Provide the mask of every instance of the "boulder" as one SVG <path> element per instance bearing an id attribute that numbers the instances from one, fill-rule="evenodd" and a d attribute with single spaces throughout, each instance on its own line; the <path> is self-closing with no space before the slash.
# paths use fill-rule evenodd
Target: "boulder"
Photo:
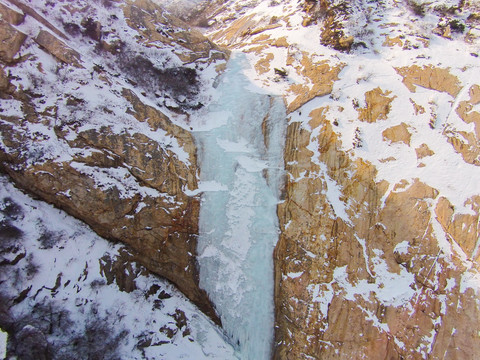
<path id="1" fill-rule="evenodd" d="M 27 35 L 21 32 L 16 29 L 6 21 L 0 18 L 0 60 L 7 63 L 11 63 L 15 61 L 15 57 L 26 39 Z"/>

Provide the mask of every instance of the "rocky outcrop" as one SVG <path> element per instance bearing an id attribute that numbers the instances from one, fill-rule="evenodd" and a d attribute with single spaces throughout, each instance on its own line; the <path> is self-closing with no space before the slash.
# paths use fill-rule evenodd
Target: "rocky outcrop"
<path id="1" fill-rule="evenodd" d="M 12 63 L 15 59 L 15 57 L 18 52 L 26 39 L 26 35 L 21 32 L 17 30 L 10 24 L 1 18 L 0 23 L 0 60 L 6 63 Z M 12 21 L 16 21 L 16 17 L 13 17 Z"/>
<path id="2" fill-rule="evenodd" d="M 403 82 L 411 92 L 417 91 L 415 85 L 447 93 L 454 97 L 458 94 L 461 89 L 457 78 L 449 73 L 448 69 L 429 66 L 420 67 L 416 65 L 413 65 L 409 67 L 396 68 L 396 72 L 403 77 Z"/>
<path id="3" fill-rule="evenodd" d="M 464 291 L 461 278 L 470 272 L 469 265 L 461 260 L 463 252 L 446 253 L 450 247 L 459 245 L 470 258 L 478 237 L 478 214 L 453 217 L 454 210 L 435 189 L 419 181 L 403 182 L 388 193 L 388 182 L 375 182 L 376 168 L 360 159 L 353 160 L 341 149 L 342 145 L 326 115 L 327 109 L 323 108 L 310 113 L 309 131 L 297 123 L 292 123 L 288 129 L 285 157 L 286 169 L 291 176 L 287 184 L 285 201 L 278 208 L 282 232 L 275 252 L 277 343 L 275 358 L 282 359 L 298 358 L 298 354 L 318 358 L 422 358 L 427 354 L 441 358 L 445 353 L 454 359 L 480 353 L 479 341 L 469 341 L 476 336 L 474 326 L 465 324 L 467 317 L 480 317 L 477 296 L 474 291 Z M 439 241 L 435 224 L 441 224 L 449 236 L 447 244 Z M 332 193 L 335 186 L 343 190 L 332 200 Z M 317 156 L 310 152 L 311 144 L 316 144 Z M 457 304 L 461 304 L 461 316 L 458 311 Z M 469 229 L 467 235 L 459 229 Z M 307 172 L 308 177 L 299 177 Z"/>
<path id="4" fill-rule="evenodd" d="M 4 44 L 2 82 L 2 110 L 0 124 L 2 139 L 0 154 L 1 168 L 22 188 L 84 221 L 103 237 L 126 244 L 132 251 L 132 259 L 171 281 L 207 314 L 213 319 L 217 318 L 205 292 L 199 289 L 196 257 L 196 241 L 198 230 L 199 197 L 191 195 L 197 187 L 196 149 L 191 134 L 171 120 L 185 109 L 204 101 L 199 95 L 203 86 L 211 86 L 214 78 L 200 80 L 199 69 L 222 64 L 228 55 L 199 34 L 188 30 L 180 20 L 163 16 L 163 10 L 152 2 L 140 0 L 120 4 L 108 2 L 96 9 L 73 2 L 55 4 L 55 10 L 43 8 L 40 3 L 29 6 L 21 4 L 29 21 L 28 37 L 2 20 L 10 42 Z M 31 55 L 13 64 L 19 53 Z M 48 16 L 60 11 L 65 15 L 60 19 Z M 178 84 L 183 79 L 190 85 Z M 108 51 L 116 49 L 113 57 Z"/>
<path id="5" fill-rule="evenodd" d="M 78 67 L 82 67 L 80 63 L 80 54 L 66 45 L 66 44 L 47 31 L 41 30 L 35 39 L 35 41 L 38 45 L 46 50 L 50 54 L 54 56 L 64 63 Z"/>
<path id="6" fill-rule="evenodd" d="M 382 134 L 383 138 L 393 143 L 397 142 L 401 142 L 407 145 L 410 145 L 411 134 L 408 130 L 408 128 L 406 124 L 405 123 L 401 123 L 401 124 L 391 127 L 383 131 Z"/>
<path id="7" fill-rule="evenodd" d="M 380 120 L 386 120 L 391 107 L 391 103 L 395 98 L 395 96 L 391 97 L 387 96 L 392 93 L 388 91 L 384 93 L 379 87 L 365 93 L 365 99 L 366 107 L 357 109 L 359 113 L 359 120 L 371 123 Z"/>

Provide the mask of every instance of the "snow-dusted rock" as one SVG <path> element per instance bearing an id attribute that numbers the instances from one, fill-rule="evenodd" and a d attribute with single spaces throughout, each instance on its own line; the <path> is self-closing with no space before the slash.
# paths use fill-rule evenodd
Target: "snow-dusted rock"
<path id="1" fill-rule="evenodd" d="M 477 105 L 476 88 L 480 81 L 478 59 L 478 6 L 473 2 L 439 1 L 231 1 L 210 9 L 216 20 L 207 31 L 213 39 L 233 50 L 245 52 L 252 66 L 244 71 L 257 87 L 283 96 L 290 112 L 284 155 L 287 178 L 284 201 L 278 207 L 281 234 L 275 253 L 276 348 L 274 357 L 280 359 L 474 358 L 480 356 L 479 321 L 479 189 Z M 338 70 L 329 78 L 308 75 L 311 64 Z M 326 91 L 308 95 L 317 85 L 323 85 Z"/>
<path id="2" fill-rule="evenodd" d="M 167 281 L 157 277 L 135 261 L 136 257 L 129 249 L 101 238 L 83 223 L 42 201 L 32 199 L 13 186 L 5 176 L 0 176 L 0 254 L 4 255 L 15 250 L 10 245 L 15 244 L 23 249 L 23 256 L 14 262 L 0 263 L 0 356 L 9 359 L 129 359 L 148 360 L 169 358 L 222 359 L 234 359 L 233 350 L 223 339 L 219 328 L 172 285 Z M 8 332 L 8 345 L 4 347 L 7 336 L 3 331 Z"/>
<path id="3" fill-rule="evenodd" d="M 2 1 L 3 14 L 23 14 L 21 22 L 14 16 L 2 16 L 1 26 L 8 38 L 2 45 L 4 66 L 1 73 L 0 154 L 1 167 L 21 187 L 84 221 L 103 237 L 129 245 L 133 251 L 135 260 L 175 283 L 188 297 L 215 320 L 216 315 L 205 293 L 199 288 L 196 260 L 196 239 L 198 232 L 199 197 L 184 194 L 197 190 L 196 147 L 188 129 L 189 113 L 209 102 L 209 90 L 217 75 L 216 67 L 224 63 L 228 55 L 206 38 L 150 1 L 104 1 L 92 2 L 80 0 L 67 2 L 19 1 Z"/>

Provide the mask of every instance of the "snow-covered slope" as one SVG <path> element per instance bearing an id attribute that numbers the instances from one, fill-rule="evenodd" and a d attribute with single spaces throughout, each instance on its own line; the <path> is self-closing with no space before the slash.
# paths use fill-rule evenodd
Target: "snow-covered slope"
<path id="1" fill-rule="evenodd" d="M 197 189 L 197 166 L 194 140 L 189 131 L 189 118 L 192 113 L 208 104 L 213 83 L 228 55 L 202 35 L 148 0 L 125 1 L 82 1 L 56 2 L 5 0 L 0 3 L 3 20 L 0 24 L 1 31 L 7 40 L 2 43 L 1 60 L 4 65 L 0 74 L 2 84 L 0 104 L 1 166 L 19 185 L 84 221 L 102 236 L 128 244 L 145 266 L 175 283 L 187 296 L 214 319 L 216 314 L 205 293 L 199 288 L 195 254 L 198 229 L 199 196 L 186 194 Z"/>
<path id="2" fill-rule="evenodd" d="M 37 344 L 48 347 L 48 358 L 82 358 L 87 350 L 99 358 L 103 352 L 110 358 L 132 358 L 190 357 L 215 352 L 215 328 L 201 316 L 198 331 L 186 327 L 183 312 L 203 312 L 218 323 L 218 318 L 205 292 L 199 288 L 196 255 L 199 202 L 195 143 L 188 125 L 190 114 L 208 104 L 213 83 L 229 55 L 207 39 L 148 0 L 124 1 L 79 1 L 58 2 L 2 0 L 0 4 L 0 62 L 0 167 L 19 187 L 82 220 L 104 238 L 128 245 L 128 251 L 109 247 L 106 241 L 85 230 L 80 234 L 64 229 L 65 214 L 51 224 L 56 218 L 46 214 L 46 225 L 36 224 L 38 215 L 28 210 L 5 242 L 7 261 L 1 269 L 3 297 L 1 327 L 9 332 L 9 357 L 27 358 L 22 352 Z M 141 265 L 171 281 L 201 310 L 189 305 L 177 305 L 179 300 L 160 299 L 173 288 L 159 281 L 159 293 L 152 277 L 140 277 L 145 271 Z M 112 281 L 119 278 L 120 289 L 130 291 L 135 281 L 139 290 L 126 295 L 103 283 Z M 37 277 L 24 271 L 29 265 L 29 258 L 43 268 Z M 39 250 L 36 241 L 44 236 L 49 248 Z M 86 264 L 89 272 L 88 279 L 79 276 Z M 152 286 L 152 295 L 143 301 L 144 292 Z M 233 354 L 228 345 L 217 353 Z M 35 323 L 37 317 L 60 317 Z M 61 245 L 49 244 L 50 233 Z M 7 264 L 19 255 L 17 267 Z M 2 192 L 12 188 L 2 181 Z M 129 336 L 121 323 L 132 328 Z M 23 241 L 22 232 L 28 232 L 27 241 Z M 108 306 L 118 307 L 113 314 Z M 31 341 L 22 347 L 23 338 Z M 57 277 L 62 288 L 55 287 Z M 98 311 L 99 317 L 94 319 L 92 313 Z"/>
<path id="3" fill-rule="evenodd" d="M 43 202 L 32 199 L 13 187 L 3 175 L 0 179 L 0 301 L 1 307 L 0 326 L 11 334 L 8 349 L 12 359 L 15 353 L 19 359 L 194 359 L 233 359 L 233 350 L 224 340 L 218 328 L 169 283 L 152 275 L 143 267 L 135 262 L 125 247 L 114 245 L 101 238 L 81 222 Z"/>

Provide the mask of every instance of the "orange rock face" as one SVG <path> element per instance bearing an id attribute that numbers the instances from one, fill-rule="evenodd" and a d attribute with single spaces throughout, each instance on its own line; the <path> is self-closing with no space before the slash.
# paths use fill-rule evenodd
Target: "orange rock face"
<path id="1" fill-rule="evenodd" d="M 480 314 L 477 295 L 472 291 L 463 290 L 462 279 L 470 273 L 469 265 L 460 260 L 462 252 L 447 253 L 448 246 L 459 246 L 474 259 L 478 254 L 473 252 L 478 236 L 478 210 L 474 210 L 476 215 L 453 215 L 453 210 L 434 188 L 420 182 L 399 184 L 392 192 L 387 193 L 388 183 L 375 181 L 376 170 L 371 164 L 349 158 L 348 154 L 340 150 L 341 143 L 325 115 L 325 108 L 311 113 L 310 127 L 313 131 L 320 130 L 321 138 L 315 139 L 311 132 L 294 123 L 289 126 L 285 151 L 285 160 L 291 180 L 287 184 L 285 201 L 280 205 L 278 211 L 282 233 L 275 252 L 277 343 L 275 358 L 282 359 L 300 358 L 298 354 L 315 358 L 423 359 L 426 355 L 442 357 L 444 353 L 453 358 L 461 358 L 470 354 L 480 354 L 480 344 L 478 340 L 475 326 L 465 324 L 463 318 L 479 319 Z M 342 188 L 338 200 L 350 204 L 341 217 L 328 192 L 335 183 Z M 437 228 L 440 224 L 448 235 L 446 243 L 437 242 Z M 312 143 L 318 143 L 318 160 L 306 147 Z M 462 304 L 462 312 L 458 313 L 458 304 Z"/>

